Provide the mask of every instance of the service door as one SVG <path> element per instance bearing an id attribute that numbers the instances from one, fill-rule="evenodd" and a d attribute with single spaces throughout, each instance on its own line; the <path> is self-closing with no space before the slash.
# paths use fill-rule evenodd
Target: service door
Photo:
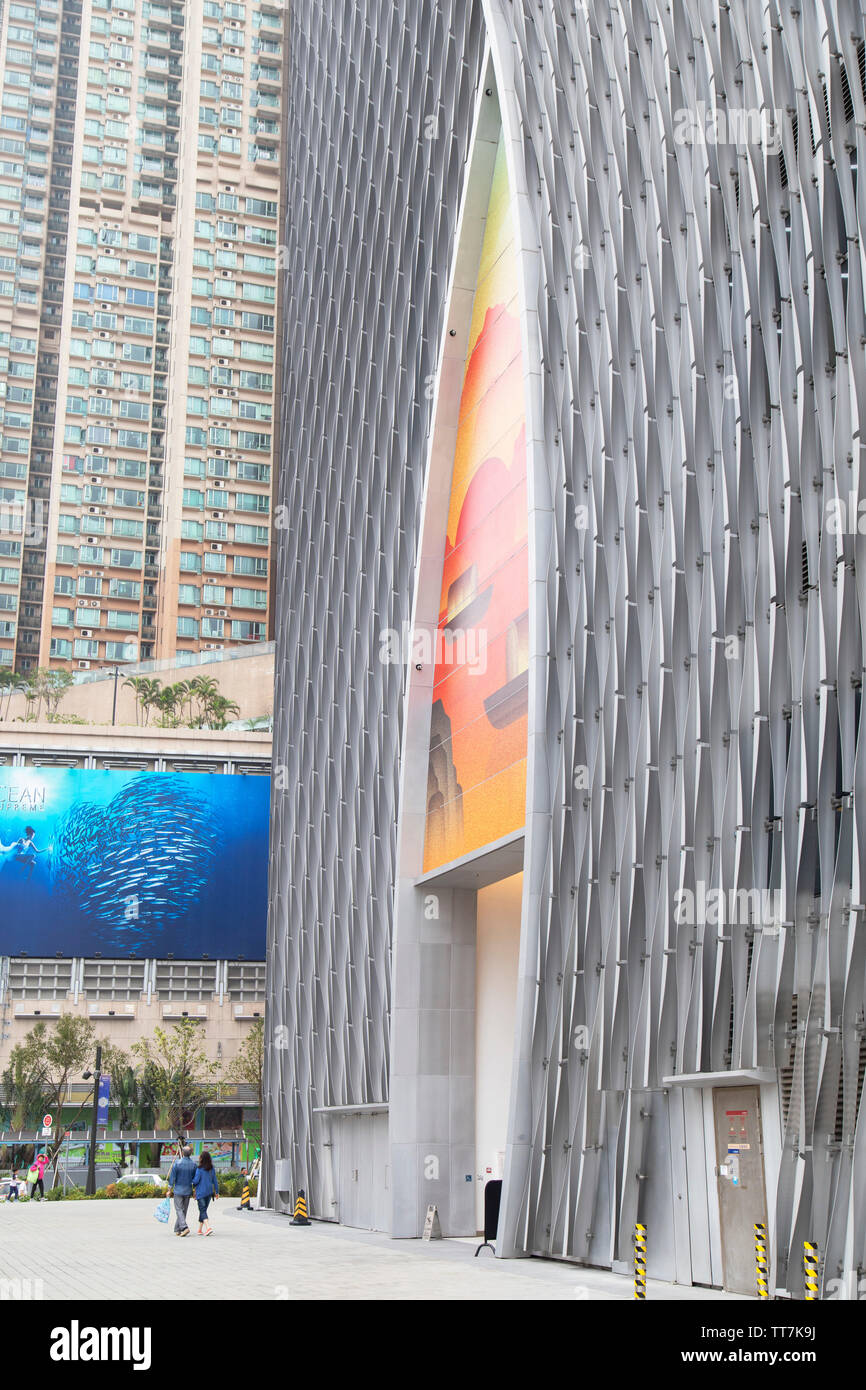
<path id="1" fill-rule="evenodd" d="M 387 1111 L 371 1114 L 348 1113 L 338 1117 L 332 1123 L 333 1154 L 337 1196 L 336 1216 L 340 1224 L 362 1229 L 387 1230 L 389 1167 L 388 1120 Z"/>
<path id="2" fill-rule="evenodd" d="M 716 1171 L 719 1206 L 724 1288 L 731 1292 L 756 1295 L 756 1280 L 754 1223 L 766 1223 L 766 1206 L 759 1088 L 755 1086 L 714 1088 L 713 1095 L 717 1166 Z"/>

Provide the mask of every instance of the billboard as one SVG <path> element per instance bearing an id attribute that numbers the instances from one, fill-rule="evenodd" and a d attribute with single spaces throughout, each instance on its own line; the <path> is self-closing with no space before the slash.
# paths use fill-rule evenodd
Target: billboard
<path id="1" fill-rule="evenodd" d="M 263 776 L 0 767 L 0 955 L 126 956 L 229 957 L 263 960 L 266 940 L 269 803 L 270 779 Z"/>
<path id="2" fill-rule="evenodd" d="M 437 636 L 429 760 L 424 870 L 428 871 L 477 850 L 523 827 L 525 816 L 528 688 L 528 522 L 526 472 L 526 437 L 516 245 L 503 139 L 500 133 L 474 303 L 455 450 Z"/>

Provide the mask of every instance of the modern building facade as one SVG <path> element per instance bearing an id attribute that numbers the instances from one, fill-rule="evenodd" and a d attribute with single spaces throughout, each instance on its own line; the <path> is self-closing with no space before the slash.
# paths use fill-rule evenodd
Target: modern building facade
<path id="1" fill-rule="evenodd" d="M 85 669 L 122 661 L 157 659 L 267 639 L 280 171 L 279 157 L 284 11 L 277 3 L 114 3 L 110 0 L 23 0 L 4 6 L 0 23 L 0 150 L 3 166 L 0 188 L 0 339 L 6 390 L 0 463 L 4 512 L 0 532 L 0 664 L 25 672 L 40 664 Z"/>
<path id="2" fill-rule="evenodd" d="M 818 1244 L 824 1297 L 855 1297 L 866 1260 L 866 1023 L 863 846 L 861 424 L 866 379 L 862 164 L 866 151 L 866 13 L 858 0 L 823 0 L 811 7 L 603 1 L 416 5 L 412 15 L 305 0 L 289 16 L 286 281 L 281 498 L 293 523 L 279 545 L 275 762 L 287 775 L 274 786 L 265 1117 L 265 1196 L 284 1210 L 303 1186 L 314 1215 L 417 1237 L 433 1203 L 447 1235 L 476 1231 L 485 1181 L 503 1179 L 497 1254 L 550 1256 L 627 1271 L 635 1222 L 647 1225 L 650 1276 L 754 1292 L 754 1222 L 769 1226 L 771 1289 L 801 1297 L 803 1240 Z"/>

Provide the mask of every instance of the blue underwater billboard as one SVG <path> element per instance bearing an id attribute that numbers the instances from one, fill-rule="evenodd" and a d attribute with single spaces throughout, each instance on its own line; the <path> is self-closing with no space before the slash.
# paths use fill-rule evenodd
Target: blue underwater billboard
<path id="1" fill-rule="evenodd" d="M 156 956 L 265 959 L 270 779 L 258 776 L 25 768 L 0 768 L 0 955 Z"/>

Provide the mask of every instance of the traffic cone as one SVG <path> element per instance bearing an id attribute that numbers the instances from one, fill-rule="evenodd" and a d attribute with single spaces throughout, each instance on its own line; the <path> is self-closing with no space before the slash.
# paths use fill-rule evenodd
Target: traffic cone
<path id="1" fill-rule="evenodd" d="M 241 1203 L 237 1209 L 240 1211 L 252 1211 L 250 1196 L 250 1192 L 249 1179 L 246 1173 L 243 1173 L 244 1181 L 242 1192 Z"/>
<path id="2" fill-rule="evenodd" d="M 296 1226 L 309 1226 L 312 1224 L 307 1215 L 307 1206 L 304 1190 L 299 1190 L 295 1206 L 293 1219 L 290 1224 Z"/>

